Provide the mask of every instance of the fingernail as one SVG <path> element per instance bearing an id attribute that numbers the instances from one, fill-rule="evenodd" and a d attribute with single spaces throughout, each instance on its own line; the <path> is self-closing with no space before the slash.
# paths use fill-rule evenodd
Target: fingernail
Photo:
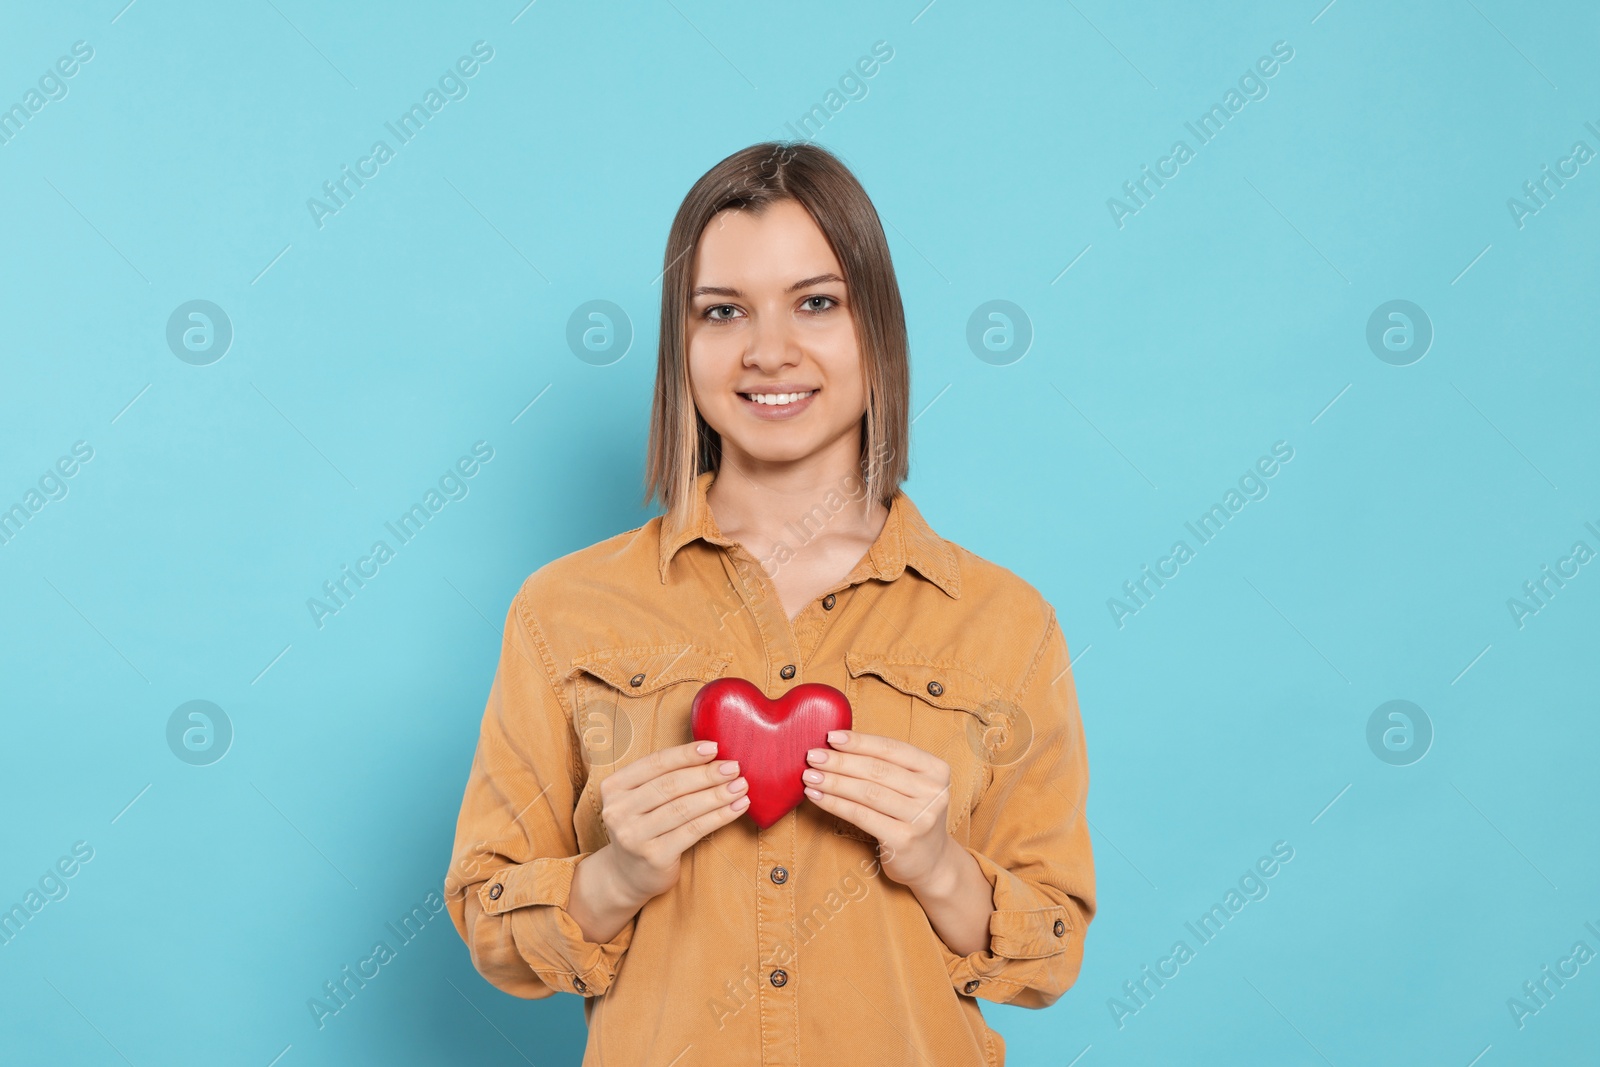
<path id="1" fill-rule="evenodd" d="M 805 793 L 814 800 L 821 797 L 820 791 L 810 787 L 805 787 Z"/>
<path id="2" fill-rule="evenodd" d="M 847 738 L 847 731 L 839 730 L 835 730 L 828 733 L 827 738 L 830 743 L 843 743 Z"/>
<path id="3" fill-rule="evenodd" d="M 741 792 L 746 788 L 747 782 L 744 778 L 739 778 L 733 782 L 729 783 L 727 788 L 733 793 Z"/>
<path id="4" fill-rule="evenodd" d="M 825 761 L 827 755 L 825 750 L 814 749 L 808 751 L 807 756 L 808 761 L 814 763 L 821 763 Z"/>
<path id="5" fill-rule="evenodd" d="M 721 767 L 721 773 L 725 775 L 732 775 L 738 773 L 738 765 L 737 761 L 727 761 Z"/>
<path id="6" fill-rule="evenodd" d="M 742 796 L 731 803 L 732 810 L 739 811 L 743 811 L 748 805 L 750 801 L 747 796 Z"/>
<path id="7" fill-rule="evenodd" d="M 803 778 L 807 781 L 814 783 L 820 783 L 822 780 L 822 774 L 814 770 L 808 770 L 803 773 Z"/>
<path id="8" fill-rule="evenodd" d="M 710 755 L 716 752 L 717 746 L 716 742 L 706 741 L 698 745 L 696 751 L 702 755 Z"/>

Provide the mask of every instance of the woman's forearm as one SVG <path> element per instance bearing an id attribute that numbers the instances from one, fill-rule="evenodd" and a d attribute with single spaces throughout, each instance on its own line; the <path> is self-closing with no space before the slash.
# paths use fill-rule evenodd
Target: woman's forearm
<path id="1" fill-rule="evenodd" d="M 612 866 L 614 854 L 609 844 L 579 862 L 574 871 L 566 910 L 578 924 L 587 940 L 599 943 L 610 941 L 642 907 L 646 900 L 636 898 L 627 892 Z"/>
<path id="2" fill-rule="evenodd" d="M 993 913 L 993 888 L 970 853 L 952 837 L 947 839 L 946 858 L 925 883 L 911 887 L 939 937 L 952 952 L 964 956 L 987 950 L 990 943 L 989 918 Z"/>

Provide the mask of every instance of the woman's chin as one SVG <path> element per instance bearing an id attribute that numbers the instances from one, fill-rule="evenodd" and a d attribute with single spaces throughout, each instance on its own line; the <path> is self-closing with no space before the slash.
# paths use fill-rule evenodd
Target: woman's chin
<path id="1" fill-rule="evenodd" d="M 731 440 L 748 465 L 779 466 L 800 463 L 823 452 L 826 442 L 821 439 L 812 440 L 808 434 L 804 437 L 775 431 L 758 436 L 753 440 Z M 725 451 L 731 438 L 724 434 L 723 441 Z"/>

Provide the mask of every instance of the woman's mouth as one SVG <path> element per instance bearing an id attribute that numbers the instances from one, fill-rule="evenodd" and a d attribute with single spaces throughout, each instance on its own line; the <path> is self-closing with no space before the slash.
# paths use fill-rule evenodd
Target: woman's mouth
<path id="1" fill-rule="evenodd" d="M 813 389 L 804 391 L 753 393 L 738 393 L 745 408 L 758 418 L 773 420 L 789 418 L 798 414 L 807 408 L 819 390 Z"/>

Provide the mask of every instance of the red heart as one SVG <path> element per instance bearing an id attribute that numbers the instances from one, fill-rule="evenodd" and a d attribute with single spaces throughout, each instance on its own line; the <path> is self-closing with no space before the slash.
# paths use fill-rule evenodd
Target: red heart
<path id="1" fill-rule="evenodd" d="M 805 683 L 795 686 L 775 701 L 767 699 L 755 685 L 743 678 L 725 677 L 707 683 L 696 693 L 690 710 L 693 739 L 718 742 L 717 759 L 736 759 L 748 784 L 749 806 L 745 812 L 763 830 L 799 805 L 804 795 L 803 771 L 807 768 L 806 753 L 813 748 L 827 748 L 827 732 L 852 727 L 852 713 L 848 700 L 840 690 L 822 683 Z"/>

